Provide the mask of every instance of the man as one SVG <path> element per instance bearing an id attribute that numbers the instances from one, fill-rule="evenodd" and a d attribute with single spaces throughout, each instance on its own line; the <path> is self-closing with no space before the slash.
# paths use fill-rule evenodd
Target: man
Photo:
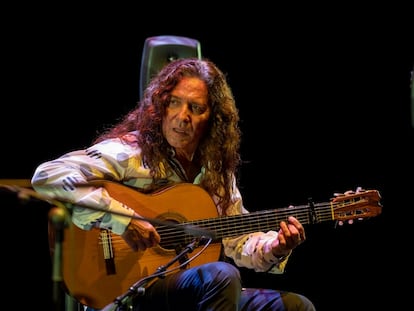
<path id="1" fill-rule="evenodd" d="M 239 153 L 240 139 L 239 118 L 233 95 L 222 71 L 212 61 L 189 58 L 176 60 L 166 65 L 149 83 L 138 106 L 128 113 L 123 120 L 96 138 L 93 145 L 87 149 L 70 152 L 59 158 L 39 165 L 32 179 L 33 188 L 40 193 L 67 201 L 75 206 L 72 212 L 72 221 L 80 229 L 88 231 L 100 228 L 120 236 L 130 248 L 130 252 L 142 252 L 144 258 L 146 253 L 164 241 L 154 224 L 140 218 L 144 212 L 140 207 L 128 206 L 96 181 L 107 181 L 119 183 L 133 188 L 142 193 L 154 193 L 169 186 L 184 183 L 198 185 L 211 196 L 219 216 L 230 216 L 248 213 L 243 204 L 236 177 L 241 158 Z M 136 310 L 315 310 L 313 304 L 305 296 L 295 293 L 261 289 L 242 289 L 239 271 L 233 264 L 223 261 L 212 261 L 169 274 L 150 283 L 146 288 L 143 296 L 132 296 L 128 303 Z M 222 238 L 224 255 L 238 266 L 275 274 L 283 273 L 291 251 L 306 239 L 305 231 L 301 223 L 293 217 L 289 217 L 272 230 L 265 232 L 246 232 L 239 236 L 228 235 Z"/>

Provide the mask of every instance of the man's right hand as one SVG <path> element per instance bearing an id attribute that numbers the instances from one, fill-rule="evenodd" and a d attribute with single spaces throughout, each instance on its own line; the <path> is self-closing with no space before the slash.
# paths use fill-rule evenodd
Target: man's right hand
<path id="1" fill-rule="evenodd" d="M 160 241 L 160 236 L 156 230 L 153 225 L 146 221 L 140 220 L 133 218 L 123 234 L 121 235 L 124 240 L 130 246 L 132 250 L 137 251 L 141 250 L 144 251 L 148 248 L 156 246 Z"/>

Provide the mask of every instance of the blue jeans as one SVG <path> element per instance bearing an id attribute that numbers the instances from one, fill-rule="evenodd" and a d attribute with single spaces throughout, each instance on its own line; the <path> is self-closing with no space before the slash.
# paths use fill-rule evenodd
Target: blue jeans
<path id="1" fill-rule="evenodd" d="M 276 311 L 314 311 L 315 307 L 306 297 L 290 292 L 284 292 L 267 289 L 260 289 L 242 288 L 239 270 L 231 264 L 219 261 L 202 265 L 178 272 L 167 276 L 163 279 L 158 280 L 146 289 L 144 295 L 135 297 L 132 303 L 134 311 L 174 310 L 187 311 L 193 311 L 197 310 L 202 311 L 237 311 L 263 311 L 267 310 Z"/>
<path id="2" fill-rule="evenodd" d="M 128 306 L 117 306 L 113 304 L 104 308 L 105 311 L 120 311 L 129 310 L 129 306 L 135 311 L 153 311 L 157 310 L 174 311 L 253 311 L 314 311 L 315 307 L 310 300 L 303 296 L 292 292 L 286 292 L 269 289 L 249 288 L 242 288 L 239 270 L 231 264 L 223 262 L 213 262 L 178 272 L 159 279 L 146 288 L 143 295 L 136 296 L 128 302 Z M 86 311 L 97 311 L 87 307 Z"/>

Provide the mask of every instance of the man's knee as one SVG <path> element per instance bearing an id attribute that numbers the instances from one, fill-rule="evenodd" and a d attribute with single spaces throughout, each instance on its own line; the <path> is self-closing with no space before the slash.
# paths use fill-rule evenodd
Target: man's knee
<path id="1" fill-rule="evenodd" d="M 311 301 L 306 297 L 302 295 L 295 293 L 288 292 L 282 294 L 282 299 L 285 306 L 286 311 L 292 310 L 309 311 L 316 311 L 315 307 Z"/>

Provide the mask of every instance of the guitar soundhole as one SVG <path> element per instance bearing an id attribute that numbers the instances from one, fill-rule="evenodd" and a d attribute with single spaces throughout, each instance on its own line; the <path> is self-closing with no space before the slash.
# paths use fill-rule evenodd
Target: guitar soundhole
<path id="1" fill-rule="evenodd" d="M 186 220 L 182 215 L 174 213 L 166 213 L 159 215 L 158 219 L 166 224 L 157 225 L 156 228 L 161 237 L 161 240 L 159 246 L 153 249 L 158 253 L 163 254 L 168 253 L 175 254 L 180 251 L 183 247 L 189 243 L 188 236 L 184 231 L 180 230 L 180 226 L 174 226 L 175 224 L 178 225 L 186 221 Z"/>

